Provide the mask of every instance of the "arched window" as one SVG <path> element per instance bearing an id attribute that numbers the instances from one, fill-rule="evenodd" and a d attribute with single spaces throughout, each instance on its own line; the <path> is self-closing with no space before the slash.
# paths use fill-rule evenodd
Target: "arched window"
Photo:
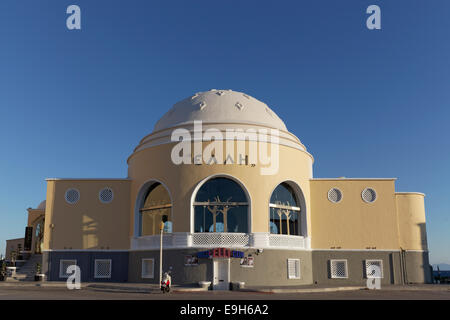
<path id="1" fill-rule="evenodd" d="M 217 177 L 209 180 L 201 186 L 196 195 L 194 205 L 194 232 L 227 232 L 248 233 L 248 200 L 244 191 L 238 183 L 230 179 L 222 177 Z"/>
<path id="2" fill-rule="evenodd" d="M 155 235 L 160 233 L 160 225 L 161 221 L 164 221 L 164 232 L 172 232 L 171 211 L 172 205 L 169 193 L 161 183 L 154 183 L 149 189 L 145 198 L 144 204 L 140 210 L 141 218 L 141 229 L 140 236 Z"/>
<path id="3" fill-rule="evenodd" d="M 298 199 L 292 187 L 288 183 L 284 182 L 276 187 L 272 194 L 269 205 L 270 209 L 270 233 L 275 234 L 296 235 L 300 235 L 300 228 L 299 224 L 300 216 L 300 207 Z"/>

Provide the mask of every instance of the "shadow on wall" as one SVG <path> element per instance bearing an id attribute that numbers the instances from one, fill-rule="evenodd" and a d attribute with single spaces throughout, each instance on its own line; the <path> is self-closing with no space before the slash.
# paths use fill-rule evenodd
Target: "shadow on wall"
<path id="1" fill-rule="evenodd" d="M 97 219 L 89 215 L 85 214 L 80 217 L 80 224 L 78 228 L 79 233 L 76 237 L 71 244 L 74 247 L 64 247 L 64 249 L 93 249 L 106 250 L 113 249 L 110 247 L 111 239 L 114 235 L 110 233 L 100 230 L 100 225 L 104 225 L 102 221 Z M 117 232 L 120 232 L 121 225 L 117 224 Z"/>
<path id="2" fill-rule="evenodd" d="M 85 215 L 83 215 L 82 220 L 82 248 L 87 249 L 101 249 L 97 246 L 99 245 L 98 232 L 98 222 L 93 219 L 92 217 Z"/>
<path id="3" fill-rule="evenodd" d="M 428 250 L 427 237 L 426 228 L 426 224 L 424 223 L 421 223 L 417 224 L 419 228 L 420 232 L 420 238 L 421 246 L 422 250 Z"/>
<path id="4" fill-rule="evenodd" d="M 419 264 L 422 274 L 418 276 L 423 276 L 423 281 L 426 283 L 431 283 L 433 278 L 433 274 L 432 267 L 429 263 L 428 249 L 427 236 L 426 227 L 426 223 L 418 223 L 417 225 L 419 229 L 419 230 L 421 249 L 425 251 L 427 251 L 422 253 L 421 263 Z"/>

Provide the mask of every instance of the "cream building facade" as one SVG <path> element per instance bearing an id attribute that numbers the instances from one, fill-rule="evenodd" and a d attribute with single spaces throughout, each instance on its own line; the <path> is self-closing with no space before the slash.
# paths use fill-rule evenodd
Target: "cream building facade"
<path id="1" fill-rule="evenodd" d="M 264 103 L 246 94 L 229 90 L 213 90 L 196 94 L 175 104 L 156 124 L 152 133 L 142 139 L 128 159 L 128 178 L 119 179 L 47 179 L 47 195 L 44 208 L 29 209 L 29 228 L 43 222 L 43 238 L 33 239 L 31 253 L 42 252 L 43 268 L 48 280 L 62 280 L 68 277 L 67 266 L 77 263 L 82 273 L 82 281 L 104 281 L 159 282 L 160 221 L 164 221 L 163 254 L 163 271 L 172 268 L 173 283 L 189 284 L 207 281 L 215 289 L 228 289 L 231 282 L 243 282 L 247 285 L 365 284 L 368 278 L 379 277 L 382 284 L 423 283 L 431 280 L 426 239 L 424 195 L 420 193 L 400 193 L 395 190 L 395 179 L 313 178 L 313 157 L 299 139 L 287 129 L 282 120 Z"/>

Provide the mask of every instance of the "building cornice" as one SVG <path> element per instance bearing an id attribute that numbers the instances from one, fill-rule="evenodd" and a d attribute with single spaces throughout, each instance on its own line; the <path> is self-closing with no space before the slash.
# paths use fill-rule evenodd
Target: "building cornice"
<path id="1" fill-rule="evenodd" d="M 425 197 L 425 194 L 420 192 L 396 192 L 395 195 L 419 195 Z"/>

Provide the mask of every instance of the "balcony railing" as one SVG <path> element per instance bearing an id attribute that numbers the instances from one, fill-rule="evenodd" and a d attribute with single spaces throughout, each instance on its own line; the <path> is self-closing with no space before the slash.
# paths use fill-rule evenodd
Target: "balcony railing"
<path id="1" fill-rule="evenodd" d="M 249 234 L 241 233 L 195 233 L 191 235 L 192 237 L 192 243 L 193 247 L 206 247 L 204 248 L 213 247 L 248 247 L 250 238 Z"/>
<path id="2" fill-rule="evenodd" d="M 299 250 L 310 249 L 310 243 L 309 238 L 300 236 L 278 235 L 267 233 L 192 233 L 172 233 L 163 235 L 163 248 L 215 248 L 219 247 L 236 248 L 263 248 Z M 136 237 L 131 239 L 131 249 L 138 250 L 150 250 L 159 249 L 160 243 L 160 235 Z"/>

